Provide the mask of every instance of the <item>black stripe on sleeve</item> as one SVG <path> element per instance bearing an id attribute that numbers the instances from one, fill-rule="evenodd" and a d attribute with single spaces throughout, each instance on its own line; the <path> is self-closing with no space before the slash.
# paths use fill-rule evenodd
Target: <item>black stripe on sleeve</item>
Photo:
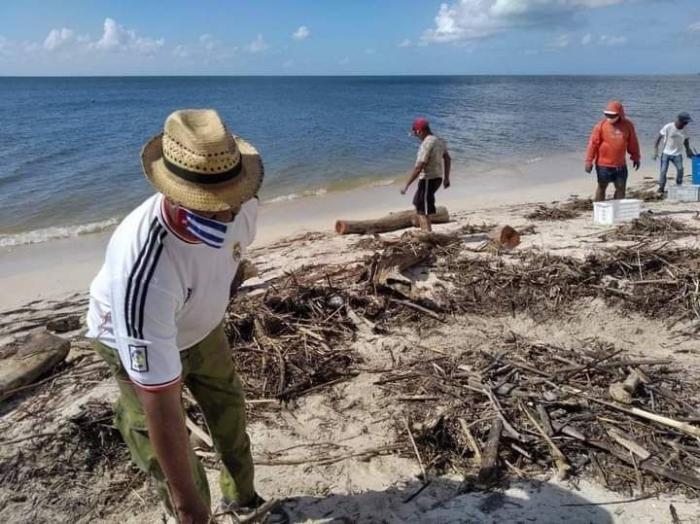
<path id="1" fill-rule="evenodd" d="M 158 245 L 158 241 L 164 228 L 158 223 L 154 228 L 153 233 L 150 238 L 146 248 L 146 254 L 134 277 L 132 293 L 131 297 L 129 301 L 131 330 L 134 338 L 140 338 L 138 330 L 138 310 L 139 298 L 143 291 L 144 283 L 144 277 L 153 260 Z"/>
<path id="2" fill-rule="evenodd" d="M 130 306 L 133 300 L 131 295 L 134 290 L 136 285 L 135 280 L 136 275 L 140 267 L 150 248 L 149 247 L 154 236 L 155 230 L 158 223 L 157 218 L 154 218 L 149 228 L 149 232 L 145 243 L 142 247 L 127 280 L 127 286 L 124 304 L 124 314 L 127 331 L 127 335 L 130 337 L 134 337 L 133 321 L 131 314 L 131 308 Z"/>
<path id="3" fill-rule="evenodd" d="M 139 301 L 139 309 L 138 322 L 137 337 L 143 339 L 144 312 L 148 289 L 163 249 L 164 245 L 163 240 L 167 233 L 164 229 L 159 233 L 158 244 L 149 270 L 141 290 L 141 295 Z"/>

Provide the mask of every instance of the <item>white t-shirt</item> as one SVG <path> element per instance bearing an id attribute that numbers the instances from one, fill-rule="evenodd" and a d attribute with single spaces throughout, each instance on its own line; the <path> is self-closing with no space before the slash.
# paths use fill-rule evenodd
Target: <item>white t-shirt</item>
<path id="1" fill-rule="evenodd" d="M 664 146 L 663 153 L 667 155 L 682 155 L 685 149 L 684 144 L 685 140 L 689 138 L 689 136 L 685 128 L 683 129 L 678 129 L 675 124 L 675 122 L 671 122 L 663 127 L 660 132 L 660 134 L 664 139 Z"/>
<path id="2" fill-rule="evenodd" d="M 447 149 L 446 144 L 444 140 L 434 135 L 429 135 L 422 141 L 418 151 L 416 163 L 424 162 L 425 166 L 423 172 L 419 175 L 419 179 L 428 179 L 443 178 L 443 156 Z"/>
<path id="3" fill-rule="evenodd" d="M 115 230 L 108 245 L 104 264 L 90 286 L 90 303 L 87 318 L 88 331 L 87 335 L 118 351 L 122 364 L 132 380 L 146 389 L 156 390 L 171 384 L 180 379 L 181 367 L 179 352 L 203 340 L 223 319 L 229 300 L 230 286 L 246 247 L 251 244 L 255 237 L 258 201 L 254 198 L 245 203 L 231 225 L 233 244 L 226 248 L 216 249 L 199 242 L 192 242 L 178 235 L 164 219 L 163 196 L 157 193 L 130 213 Z"/>

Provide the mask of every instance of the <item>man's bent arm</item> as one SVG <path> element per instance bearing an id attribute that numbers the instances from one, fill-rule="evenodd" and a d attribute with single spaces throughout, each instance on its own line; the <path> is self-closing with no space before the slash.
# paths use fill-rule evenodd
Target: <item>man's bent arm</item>
<path id="1" fill-rule="evenodd" d="M 684 144 L 688 158 L 692 158 L 694 156 L 693 153 L 693 152 L 690 147 L 689 139 L 686 138 L 684 142 Z"/>
<path id="2" fill-rule="evenodd" d="M 656 159 L 658 157 L 659 149 L 660 144 L 663 138 L 661 135 L 659 135 L 656 140 L 655 144 L 654 145 L 654 159 Z"/>
<path id="3" fill-rule="evenodd" d="M 195 523 L 208 521 L 210 510 L 201 499 L 195 483 L 194 466 L 191 462 L 189 442 L 181 400 L 181 384 L 179 381 L 158 391 L 149 391 L 137 385 L 133 385 L 144 410 L 149 436 L 159 463 L 167 480 L 174 506 L 181 520 Z"/>

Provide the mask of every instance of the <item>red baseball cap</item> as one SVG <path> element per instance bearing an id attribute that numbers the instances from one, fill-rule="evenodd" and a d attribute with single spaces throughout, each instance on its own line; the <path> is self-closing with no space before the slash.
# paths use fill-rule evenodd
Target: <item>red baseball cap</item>
<path id="1" fill-rule="evenodd" d="M 412 130 L 415 131 L 423 131 L 428 129 L 429 127 L 429 123 L 427 119 L 422 117 L 421 117 L 414 119 L 412 126 Z"/>

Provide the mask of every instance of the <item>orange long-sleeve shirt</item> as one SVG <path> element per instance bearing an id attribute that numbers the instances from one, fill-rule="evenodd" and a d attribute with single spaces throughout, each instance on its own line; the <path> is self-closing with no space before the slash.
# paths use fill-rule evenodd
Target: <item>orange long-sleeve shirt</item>
<path id="1" fill-rule="evenodd" d="M 607 110 L 617 112 L 621 117 L 618 122 L 613 123 L 605 119 L 595 125 L 591 134 L 586 155 L 586 164 L 595 164 L 605 167 L 623 167 L 626 163 L 626 153 L 629 153 L 632 162 L 639 162 L 641 157 L 640 148 L 634 124 L 624 116 L 624 109 L 618 101 L 609 104 Z"/>

